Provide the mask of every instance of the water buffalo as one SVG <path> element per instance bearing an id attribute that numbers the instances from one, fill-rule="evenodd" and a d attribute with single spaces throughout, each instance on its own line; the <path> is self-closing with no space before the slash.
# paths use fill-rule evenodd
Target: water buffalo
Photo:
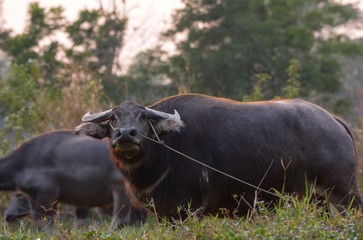
<path id="1" fill-rule="evenodd" d="M 146 216 L 145 210 L 132 208 L 129 196 L 125 189 L 124 179 L 111 160 L 107 146 L 107 142 L 95 139 L 88 136 L 79 136 L 70 131 L 54 131 L 31 139 L 0 160 L 0 190 L 13 191 L 21 191 L 27 194 L 30 199 L 20 197 L 14 200 L 15 208 L 12 213 L 8 211 L 7 215 L 8 221 L 20 217 L 32 208 L 34 212 L 33 216 L 39 227 L 44 228 L 47 224 L 51 224 L 56 211 L 57 202 L 63 202 L 77 207 L 77 218 L 85 218 L 88 208 L 113 205 L 114 225 L 119 226 L 144 220 Z M 28 210 L 22 213 L 16 213 L 16 207 L 26 206 L 28 200 Z M 140 218 L 135 218 L 136 214 Z M 48 221 L 44 221 L 45 217 Z"/>
<path id="2" fill-rule="evenodd" d="M 153 202 L 157 213 L 168 218 L 181 217 L 178 212 L 178 207 L 188 206 L 192 209 L 200 209 L 205 214 L 217 214 L 223 209 L 241 215 L 246 215 L 257 198 L 269 202 L 276 200 L 276 195 L 268 193 L 274 189 L 287 193 L 306 194 L 306 184 L 314 187 L 316 196 L 325 197 L 341 211 L 350 206 L 358 208 L 363 204 L 357 183 L 357 162 L 353 137 L 351 132 L 345 123 L 325 110 L 307 101 L 299 99 L 244 103 L 225 99 L 196 94 L 188 94 L 166 98 L 148 107 L 144 107 L 134 102 L 126 102 L 109 110 L 95 114 L 87 113 L 82 119 L 84 123 L 76 127 L 75 131 L 99 138 L 110 137 L 109 147 L 112 157 L 128 181 L 140 202 Z M 199 164 L 144 137 L 162 140 L 163 144 L 197 160 L 243 181 L 243 183 Z M 258 191 L 251 185 L 258 186 Z"/>

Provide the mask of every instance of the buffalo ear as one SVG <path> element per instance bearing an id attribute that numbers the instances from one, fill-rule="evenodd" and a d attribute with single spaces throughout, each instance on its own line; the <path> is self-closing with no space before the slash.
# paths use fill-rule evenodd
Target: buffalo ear
<path id="1" fill-rule="evenodd" d="M 87 135 L 95 138 L 102 139 L 106 137 L 109 137 L 109 129 L 108 124 L 105 124 L 88 122 L 87 123 L 83 123 L 77 126 L 74 130 L 75 134 L 80 135 Z"/>
<path id="2" fill-rule="evenodd" d="M 153 125 L 157 134 L 161 134 L 159 135 L 165 134 L 171 132 L 179 132 L 184 125 L 185 125 L 183 121 L 180 119 L 169 118 L 165 119 L 161 119 L 154 122 Z"/>

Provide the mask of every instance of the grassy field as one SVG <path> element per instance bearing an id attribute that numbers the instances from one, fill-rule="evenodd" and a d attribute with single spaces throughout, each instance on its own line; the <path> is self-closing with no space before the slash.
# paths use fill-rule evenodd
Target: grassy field
<path id="1" fill-rule="evenodd" d="M 134 227 L 128 226 L 121 230 L 110 230 L 111 220 L 103 217 L 95 219 L 93 218 L 88 218 L 84 227 L 80 229 L 73 228 L 72 220 L 57 220 L 52 234 L 44 232 L 39 232 L 32 222 L 28 219 L 24 219 L 16 223 L 9 224 L 4 221 L 3 214 L 1 218 L 2 225 L 0 231 L 0 240 L 7 239 L 19 239 L 23 240 L 28 239 L 352 239 L 363 239 L 363 213 L 348 210 L 344 217 L 334 211 L 330 217 L 314 203 L 309 202 L 307 198 L 300 200 L 294 197 L 285 197 L 273 211 L 267 209 L 263 203 L 258 203 L 250 216 L 236 219 L 211 217 L 205 217 L 201 220 L 195 217 L 193 213 L 190 213 L 188 218 L 182 222 L 175 224 L 165 221 L 158 222 L 154 216 L 150 216 L 147 221 L 142 226 Z"/>

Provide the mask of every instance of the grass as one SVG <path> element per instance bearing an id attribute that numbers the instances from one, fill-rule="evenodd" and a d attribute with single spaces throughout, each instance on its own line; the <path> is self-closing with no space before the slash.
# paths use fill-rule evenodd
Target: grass
<path id="1" fill-rule="evenodd" d="M 149 217 L 146 223 L 141 226 L 136 227 L 128 226 L 121 230 L 110 230 L 111 220 L 103 217 L 97 217 L 97 222 L 89 217 L 85 226 L 81 229 L 75 229 L 72 222 L 68 220 L 57 220 L 52 234 L 38 231 L 30 220 L 24 219 L 14 224 L 9 224 L 4 221 L 3 216 L 1 216 L 2 226 L 0 230 L 0 240 L 11 239 L 19 239 L 23 240 L 30 239 L 352 239 L 363 239 L 363 213 L 354 211 L 347 211 L 346 215 L 342 216 L 337 213 L 333 213 L 333 216 L 329 216 L 313 202 L 307 201 L 307 198 L 301 200 L 293 196 L 285 197 L 285 195 L 276 208 L 272 211 L 267 208 L 262 202 L 257 202 L 256 207 L 257 211 L 253 211 L 249 217 L 231 219 L 229 218 L 205 217 L 201 220 L 195 217 L 193 213 L 190 213 L 188 218 L 176 225 L 166 221 L 158 222 L 154 216 Z"/>

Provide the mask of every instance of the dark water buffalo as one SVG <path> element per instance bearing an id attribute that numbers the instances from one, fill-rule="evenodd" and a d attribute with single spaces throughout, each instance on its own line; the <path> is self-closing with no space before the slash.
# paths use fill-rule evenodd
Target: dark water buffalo
<path id="1" fill-rule="evenodd" d="M 77 127 L 76 131 L 99 138 L 109 137 L 112 157 L 132 186 L 138 199 L 143 202 L 153 201 L 156 210 L 161 216 L 178 217 L 178 206 L 189 206 L 193 209 L 201 209 L 204 214 L 218 214 L 221 208 L 229 211 L 238 210 L 237 214 L 246 215 L 256 198 L 269 202 L 277 198 L 273 195 L 232 179 L 198 164 L 166 148 L 143 137 L 147 136 L 156 139 L 151 123 L 163 143 L 187 155 L 250 184 L 272 192 L 276 189 L 281 192 L 283 185 L 286 193 L 306 194 L 306 183 L 310 186 L 314 186 L 316 196 L 328 197 L 328 201 L 342 211 L 350 205 L 356 209 L 363 204 L 357 185 L 357 164 L 354 141 L 350 130 L 342 121 L 323 109 L 305 100 L 288 100 L 244 103 L 201 95 L 179 95 L 162 100 L 146 108 L 133 102 L 126 102 L 109 110 L 94 114 L 87 113 L 82 119 L 85 123 Z"/>
<path id="2" fill-rule="evenodd" d="M 144 220 L 146 216 L 144 210 L 131 208 L 130 196 L 126 193 L 124 179 L 111 160 L 106 142 L 94 139 L 87 136 L 78 136 L 70 131 L 55 131 L 34 138 L 24 143 L 7 156 L 0 160 L 0 190 L 15 191 L 22 191 L 30 197 L 29 209 L 33 208 L 33 216 L 40 228 L 49 223 L 42 221 L 44 216 L 51 220 L 56 213 L 56 206 L 58 202 L 63 202 L 77 207 L 77 214 L 78 218 L 84 218 L 87 213 L 87 208 L 113 205 L 114 223 L 118 226 Z M 22 204 L 26 204 L 26 199 L 20 197 L 15 200 L 15 209 Z M 8 210 L 7 215 L 8 220 L 23 216 L 16 213 L 13 207 L 12 217 Z M 135 218 L 136 214 L 140 217 Z"/>

